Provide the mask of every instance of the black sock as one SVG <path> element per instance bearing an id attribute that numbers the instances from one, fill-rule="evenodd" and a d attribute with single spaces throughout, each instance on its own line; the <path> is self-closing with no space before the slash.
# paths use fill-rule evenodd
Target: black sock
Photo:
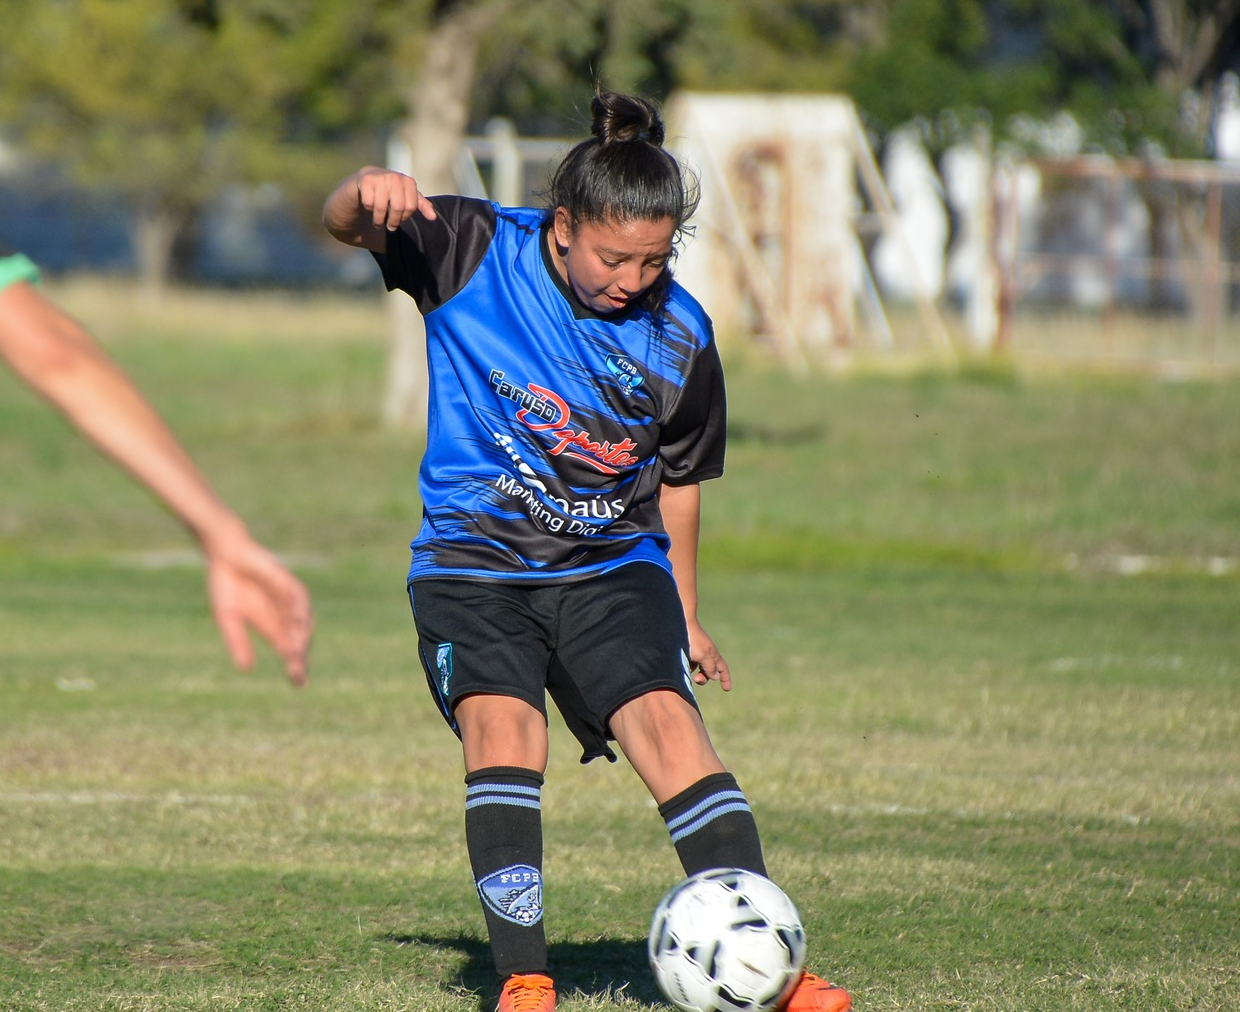
<path id="1" fill-rule="evenodd" d="M 759 834 L 752 812 L 734 777 L 729 772 L 706 776 L 659 806 L 686 875 L 713 868 L 736 867 L 766 875 Z"/>
<path id="2" fill-rule="evenodd" d="M 501 978 L 516 973 L 547 973 L 547 952 L 543 924 L 541 790 L 543 776 L 534 770 L 516 767 L 490 767 L 466 775 L 465 821 L 466 840 L 475 882 L 484 911 L 495 967 Z"/>

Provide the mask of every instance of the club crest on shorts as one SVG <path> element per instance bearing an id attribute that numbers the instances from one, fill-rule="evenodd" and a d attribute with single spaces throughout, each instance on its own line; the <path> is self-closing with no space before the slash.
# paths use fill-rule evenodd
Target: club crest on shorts
<path id="1" fill-rule="evenodd" d="M 541 883 L 541 874 L 538 869 L 528 865 L 513 865 L 492 873 L 477 882 L 477 889 L 485 905 L 504 919 L 523 926 L 533 925 L 541 921 L 543 910 Z"/>
<path id="2" fill-rule="evenodd" d="M 439 675 L 440 691 L 445 698 L 448 696 L 453 664 L 453 651 L 452 642 L 438 644 L 436 658 L 436 665 Z"/>

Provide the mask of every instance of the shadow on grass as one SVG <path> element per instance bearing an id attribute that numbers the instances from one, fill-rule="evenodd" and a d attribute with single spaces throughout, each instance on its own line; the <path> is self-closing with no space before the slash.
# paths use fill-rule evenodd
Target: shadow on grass
<path id="1" fill-rule="evenodd" d="M 563 997 L 578 992 L 587 997 L 617 996 L 622 992 L 626 998 L 647 1005 L 667 1005 L 651 976 L 644 940 L 598 939 L 584 942 L 553 942 L 549 944 L 549 962 L 558 993 Z M 454 949 L 465 957 L 465 964 L 454 977 L 443 982 L 445 986 L 476 994 L 480 1012 L 493 1012 L 499 988 L 487 942 L 467 935 L 389 934 L 384 940 L 397 946 L 422 945 L 442 949 Z"/>

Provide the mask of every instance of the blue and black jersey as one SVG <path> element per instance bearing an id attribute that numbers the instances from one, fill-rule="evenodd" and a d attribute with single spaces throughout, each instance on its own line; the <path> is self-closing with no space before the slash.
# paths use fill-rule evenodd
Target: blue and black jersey
<path id="1" fill-rule="evenodd" d="M 657 495 L 660 484 L 691 484 L 723 474 L 726 418 L 723 379 L 710 320 L 696 301 L 673 281 L 658 314 L 637 305 L 603 317 L 583 306 L 559 276 L 548 248 L 548 216 L 540 210 L 507 208 L 471 198 L 436 197 L 436 220 L 415 215 L 389 236 L 386 254 L 375 253 L 388 287 L 411 294 L 425 318 L 430 389 L 427 448 L 418 478 L 425 516 L 415 541 L 409 578 L 458 577 L 487 580 L 571 581 L 636 561 L 650 561 L 670 569 Z"/>

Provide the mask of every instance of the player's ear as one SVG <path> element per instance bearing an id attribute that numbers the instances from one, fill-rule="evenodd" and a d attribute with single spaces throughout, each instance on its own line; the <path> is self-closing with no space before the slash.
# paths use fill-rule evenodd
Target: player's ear
<path id="1" fill-rule="evenodd" d="M 561 206 L 556 208 L 553 221 L 554 237 L 562 255 L 566 251 L 571 242 L 574 230 L 571 216 L 567 208 Z"/>

